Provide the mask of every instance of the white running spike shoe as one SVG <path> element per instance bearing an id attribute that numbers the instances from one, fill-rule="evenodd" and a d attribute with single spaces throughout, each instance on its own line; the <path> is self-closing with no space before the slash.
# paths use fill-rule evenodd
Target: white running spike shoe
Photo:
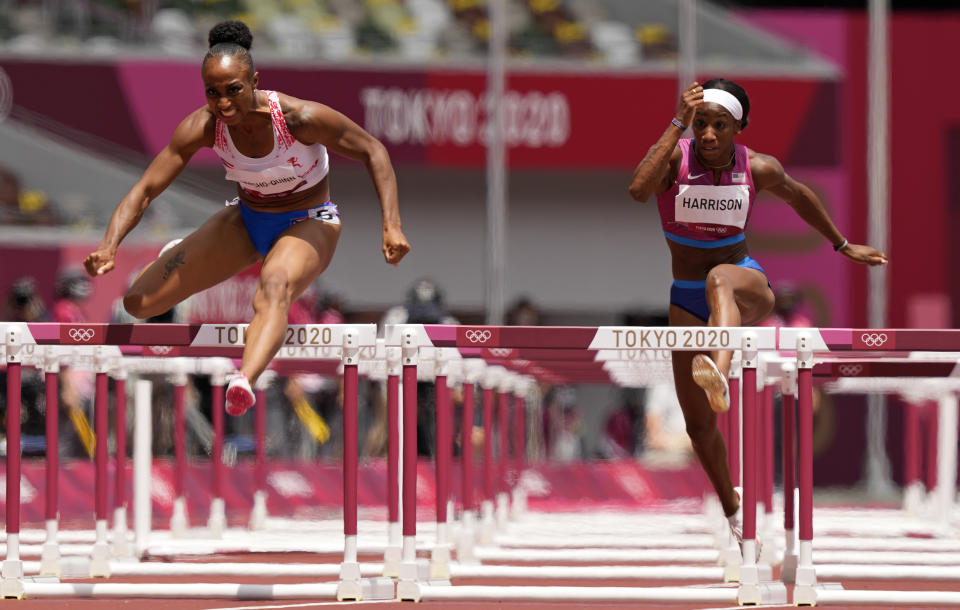
<path id="1" fill-rule="evenodd" d="M 255 395 L 246 377 L 243 373 L 238 373 L 229 383 L 226 390 L 225 401 L 226 402 L 225 409 L 227 413 L 233 416 L 240 416 L 255 404 Z"/>
<path id="2" fill-rule="evenodd" d="M 705 391 L 711 408 L 715 413 L 722 413 L 728 411 L 730 400 L 728 381 L 719 370 L 710 357 L 704 354 L 697 354 L 692 361 L 692 375 L 695 383 Z"/>

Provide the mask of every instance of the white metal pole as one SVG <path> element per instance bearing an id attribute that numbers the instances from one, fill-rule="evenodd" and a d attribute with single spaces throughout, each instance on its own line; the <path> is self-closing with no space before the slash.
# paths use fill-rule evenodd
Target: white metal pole
<path id="1" fill-rule="evenodd" d="M 868 130 L 866 146 L 868 158 L 868 244 L 886 253 L 889 243 L 889 55 L 888 46 L 889 0 L 869 0 L 868 7 L 869 32 L 868 53 Z M 881 494 L 893 490 L 890 465 L 885 450 L 885 399 L 881 394 L 868 395 L 866 476 L 868 489 L 875 493 Z M 868 269 L 868 325 L 873 328 L 887 327 L 887 270 L 881 266 Z"/>
<path id="2" fill-rule="evenodd" d="M 506 77 L 505 73 L 507 32 L 506 0 L 489 0 L 488 5 L 490 24 L 490 33 L 488 45 L 487 96 L 488 121 L 487 133 L 487 255 L 485 304 L 487 323 L 495 325 L 503 324 L 504 314 L 506 255 L 507 175 L 507 153 L 504 132 L 504 110 L 502 102 L 506 89 Z"/>
<path id="3" fill-rule="evenodd" d="M 696 23 L 696 0 L 679 0 L 678 5 L 678 31 L 679 35 L 678 46 L 679 61 L 677 66 L 678 72 L 678 96 L 696 77 L 696 36 L 697 32 Z"/>

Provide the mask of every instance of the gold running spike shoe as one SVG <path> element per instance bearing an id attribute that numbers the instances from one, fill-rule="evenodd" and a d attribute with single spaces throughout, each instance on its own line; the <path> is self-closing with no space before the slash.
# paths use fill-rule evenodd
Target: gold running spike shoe
<path id="1" fill-rule="evenodd" d="M 705 391 L 710 405 L 713 411 L 719 413 L 726 412 L 729 408 L 729 387 L 727 381 L 710 357 L 704 354 L 697 354 L 692 361 L 692 375 L 695 383 Z"/>

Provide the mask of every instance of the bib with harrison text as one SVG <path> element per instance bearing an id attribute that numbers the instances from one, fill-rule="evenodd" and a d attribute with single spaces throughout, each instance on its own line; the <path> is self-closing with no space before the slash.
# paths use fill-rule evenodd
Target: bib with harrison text
<path id="1" fill-rule="evenodd" d="M 748 184 L 719 186 L 680 184 L 675 199 L 675 209 L 674 220 L 680 223 L 722 225 L 744 229 L 749 214 L 750 204 L 750 193 Z"/>

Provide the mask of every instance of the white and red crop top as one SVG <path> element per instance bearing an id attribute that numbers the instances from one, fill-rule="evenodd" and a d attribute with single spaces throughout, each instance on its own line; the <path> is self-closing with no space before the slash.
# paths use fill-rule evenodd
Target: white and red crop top
<path id="1" fill-rule="evenodd" d="M 658 207 L 665 236 L 672 241 L 699 247 L 717 247 L 742 240 L 744 231 L 752 210 L 756 194 L 751 173 L 748 150 L 745 146 L 734 144 L 734 167 L 721 173 L 720 185 L 713 185 L 713 172 L 700 166 L 694 153 L 692 139 L 681 139 L 678 143 L 683 154 L 676 180 L 670 189 L 658 196 Z"/>
<path id="2" fill-rule="evenodd" d="M 311 187 L 320 182 L 328 173 L 329 165 L 327 150 L 322 144 L 306 145 L 300 142 L 290 133 L 281 109 L 277 93 L 273 91 L 266 91 L 273 127 L 274 149 L 265 156 L 256 158 L 248 157 L 239 152 L 233 142 L 228 127 L 217 118 L 214 149 L 226 169 L 226 179 L 237 182 L 242 190 L 257 198 L 266 199 L 285 196 Z"/>

